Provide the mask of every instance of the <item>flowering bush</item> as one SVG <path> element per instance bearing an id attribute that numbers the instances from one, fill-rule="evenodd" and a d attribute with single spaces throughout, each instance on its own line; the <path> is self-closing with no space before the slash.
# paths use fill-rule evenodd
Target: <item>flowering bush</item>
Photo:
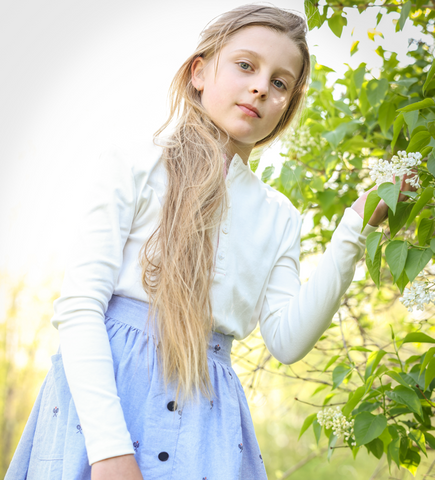
<path id="1" fill-rule="evenodd" d="M 370 177 L 379 185 L 385 182 L 390 182 L 394 175 L 399 176 L 401 180 L 405 174 L 412 175 L 412 167 L 420 165 L 422 156 L 420 152 L 410 153 L 407 154 L 406 151 L 399 151 L 398 154 L 393 156 L 390 162 L 380 159 L 372 158 L 369 163 L 370 167 Z M 417 174 L 412 177 L 405 180 L 406 183 L 408 183 L 417 188 L 421 186 L 419 182 L 419 178 Z"/>
<path id="2" fill-rule="evenodd" d="M 343 435 L 346 441 L 351 437 L 355 441 L 355 437 L 353 433 L 354 420 L 353 419 L 349 422 L 346 418 L 342 413 L 340 407 L 337 406 L 335 409 L 329 408 L 322 410 L 317 413 L 317 420 L 319 424 L 327 429 L 332 428 L 332 431 L 337 438 L 339 438 Z M 356 443 L 352 441 L 352 445 L 356 445 Z"/>
<path id="3" fill-rule="evenodd" d="M 367 235 L 365 262 L 369 274 L 357 297 L 347 296 L 342 311 L 351 311 L 351 299 L 358 307 L 373 300 L 367 293 L 372 286 L 379 290 L 376 302 L 386 310 L 396 298 L 410 312 L 435 303 L 435 295 L 425 269 L 435 254 L 435 70 L 433 46 L 420 41 L 410 40 L 407 54 L 411 60 L 408 66 L 400 65 L 395 52 L 388 52 L 379 44 L 375 51 L 382 60 L 382 67 L 372 72 L 364 62 L 356 68 L 349 67 L 342 77 L 329 83 L 331 69 L 312 60 L 311 81 L 301 127 L 288 132 L 283 144 L 285 161 L 278 177 L 271 179 L 270 184 L 286 195 L 300 211 L 312 213 L 313 226 L 302 242 L 301 253 L 324 252 L 345 210 L 366 190 L 378 186 L 367 195 L 362 230 L 366 226 L 381 199 L 388 205 L 388 219 L 381 229 Z M 319 351 L 324 353 L 323 364 L 315 369 L 317 383 L 319 373 L 332 376 L 320 386 L 327 388 L 322 411 L 310 415 L 305 419 L 300 436 L 311 426 L 318 443 L 323 431 L 328 440 L 328 460 L 339 437 L 355 457 L 362 447 L 377 458 L 386 455 L 390 472 L 394 464 L 415 474 L 422 459 L 435 449 L 432 420 L 435 403 L 432 398 L 435 387 L 435 338 L 427 332 L 417 331 L 396 336 L 391 324 L 391 342 L 385 341 L 369 330 L 368 311 L 373 311 L 370 303 L 367 308 L 349 314 L 352 320 L 358 320 L 358 343 L 354 338 L 347 340 L 343 330 L 330 349 L 319 346 Z M 363 3 L 344 0 L 336 4 L 304 0 L 310 30 L 325 24 L 339 38 L 350 10 L 362 12 L 375 4 L 374 0 Z M 433 35 L 434 8 L 410 1 L 380 5 L 377 22 L 387 13 L 397 12 L 400 17 L 393 19 L 399 31 L 407 21 L 419 26 L 425 33 Z M 331 408 L 330 399 L 335 395 L 348 396 L 342 407 Z M 404 175 L 415 191 L 400 192 Z M 414 354 L 405 357 L 405 344 L 415 344 Z M 358 39 L 349 46 L 352 54 L 358 50 Z M 328 330 L 319 341 L 332 336 Z"/>

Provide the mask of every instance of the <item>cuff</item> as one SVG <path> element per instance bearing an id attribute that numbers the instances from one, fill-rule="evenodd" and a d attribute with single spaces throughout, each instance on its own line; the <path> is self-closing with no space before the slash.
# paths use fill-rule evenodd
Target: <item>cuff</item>
<path id="1" fill-rule="evenodd" d="M 367 223 L 362 232 L 361 230 L 363 223 L 363 219 L 351 206 L 345 209 L 344 214 L 340 223 L 344 222 L 358 235 L 362 236 L 366 238 L 371 233 L 377 230 L 379 226 L 373 226 Z"/>
<path id="2" fill-rule="evenodd" d="M 111 444 L 113 445 L 108 445 L 103 448 L 99 449 L 94 448 L 92 452 L 88 452 L 88 459 L 90 467 L 91 465 L 99 461 L 118 456 L 129 454 L 135 454 L 135 451 L 132 445 L 128 446 L 124 444 Z"/>

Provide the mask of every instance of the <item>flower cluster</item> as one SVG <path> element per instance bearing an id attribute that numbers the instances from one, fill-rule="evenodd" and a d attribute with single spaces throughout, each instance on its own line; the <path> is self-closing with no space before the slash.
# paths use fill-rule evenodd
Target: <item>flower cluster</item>
<path id="1" fill-rule="evenodd" d="M 355 441 L 354 430 L 354 418 L 349 422 L 344 415 L 343 415 L 339 406 L 336 406 L 336 408 L 327 408 L 326 410 L 322 410 L 317 413 L 317 419 L 319 424 L 327 429 L 331 428 L 334 434 L 338 439 L 343 434 L 346 441 L 351 437 Z M 356 446 L 356 442 L 352 442 L 352 446 Z"/>
<path id="2" fill-rule="evenodd" d="M 409 176 L 414 175 L 410 178 L 406 178 L 405 182 L 416 188 L 420 187 L 419 179 L 418 175 L 412 172 L 412 168 L 420 165 L 422 156 L 420 152 L 414 152 L 406 153 L 406 151 L 399 151 L 398 155 L 394 155 L 390 161 L 379 159 L 372 157 L 369 162 L 370 174 L 372 180 L 376 181 L 376 185 L 379 185 L 385 182 L 393 182 L 393 176 L 399 176 L 401 180 L 406 173 Z"/>
<path id="3" fill-rule="evenodd" d="M 311 135 L 309 127 L 305 125 L 303 125 L 296 130 L 290 126 L 285 135 L 282 139 L 282 144 L 292 152 L 300 155 L 304 155 L 308 153 L 314 147 L 322 147 L 326 145 L 327 141 L 322 137 L 317 138 L 316 136 Z"/>
<path id="4" fill-rule="evenodd" d="M 435 303 L 435 293 L 431 291 L 429 286 L 427 282 L 417 281 L 411 284 L 411 288 L 405 288 L 403 297 L 398 298 L 408 310 L 409 312 L 413 312 L 413 306 L 418 310 L 424 311 L 423 303 Z"/>

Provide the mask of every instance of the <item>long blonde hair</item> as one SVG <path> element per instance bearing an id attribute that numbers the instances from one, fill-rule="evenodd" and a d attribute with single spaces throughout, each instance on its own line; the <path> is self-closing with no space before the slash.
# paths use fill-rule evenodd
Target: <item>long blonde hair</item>
<path id="1" fill-rule="evenodd" d="M 191 83 L 191 65 L 199 55 L 206 61 L 215 57 L 234 34 L 243 28 L 254 25 L 266 27 L 285 34 L 298 46 L 304 65 L 295 86 L 288 107 L 271 133 L 256 143 L 255 148 L 268 145 L 284 131 L 303 107 L 310 74 L 310 57 L 306 40 L 307 27 L 305 19 L 296 13 L 271 6 L 251 5 L 247 4 L 223 14 L 202 31 L 200 41 L 195 51 L 184 63 L 173 78 L 169 91 L 170 107 L 169 118 L 154 135 L 154 143 L 176 115 L 180 114 L 174 132 L 162 144 L 162 156 L 168 179 L 165 201 L 162 207 L 158 227 L 141 249 L 142 285 L 150 300 L 148 323 L 152 320 L 159 340 L 158 359 L 166 389 L 169 382 L 178 381 L 176 401 L 181 393 L 184 401 L 192 397 L 199 391 L 210 400 L 214 392 L 209 376 L 207 356 L 208 343 L 213 329 L 213 317 L 210 296 L 214 259 L 213 234 L 227 208 L 227 195 L 224 171 L 228 167 L 223 160 L 228 153 L 229 135 L 214 124 L 201 103 L 200 94 Z"/>

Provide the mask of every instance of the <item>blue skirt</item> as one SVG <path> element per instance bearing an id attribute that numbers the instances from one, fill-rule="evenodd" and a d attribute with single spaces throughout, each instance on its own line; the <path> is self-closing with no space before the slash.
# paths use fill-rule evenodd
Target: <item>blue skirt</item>
<path id="1" fill-rule="evenodd" d="M 198 404 L 188 402 L 179 409 L 174 404 L 176 387 L 170 384 L 166 393 L 157 365 L 155 335 L 142 334 L 149 304 L 134 299 L 113 295 L 105 315 L 105 323 L 112 351 L 117 388 L 136 458 L 144 479 L 188 480 L 263 480 L 267 477 L 244 390 L 231 364 L 231 350 L 234 336 L 213 332 L 208 347 L 208 361 L 210 377 L 216 395 L 211 402 L 202 395 Z M 51 356 L 52 366 L 43 382 L 4 480 L 91 480 L 91 471 L 80 423 L 65 375 L 61 352 Z M 57 415 L 52 406 L 62 409 L 63 415 Z M 144 349 L 147 344 L 153 347 Z"/>

